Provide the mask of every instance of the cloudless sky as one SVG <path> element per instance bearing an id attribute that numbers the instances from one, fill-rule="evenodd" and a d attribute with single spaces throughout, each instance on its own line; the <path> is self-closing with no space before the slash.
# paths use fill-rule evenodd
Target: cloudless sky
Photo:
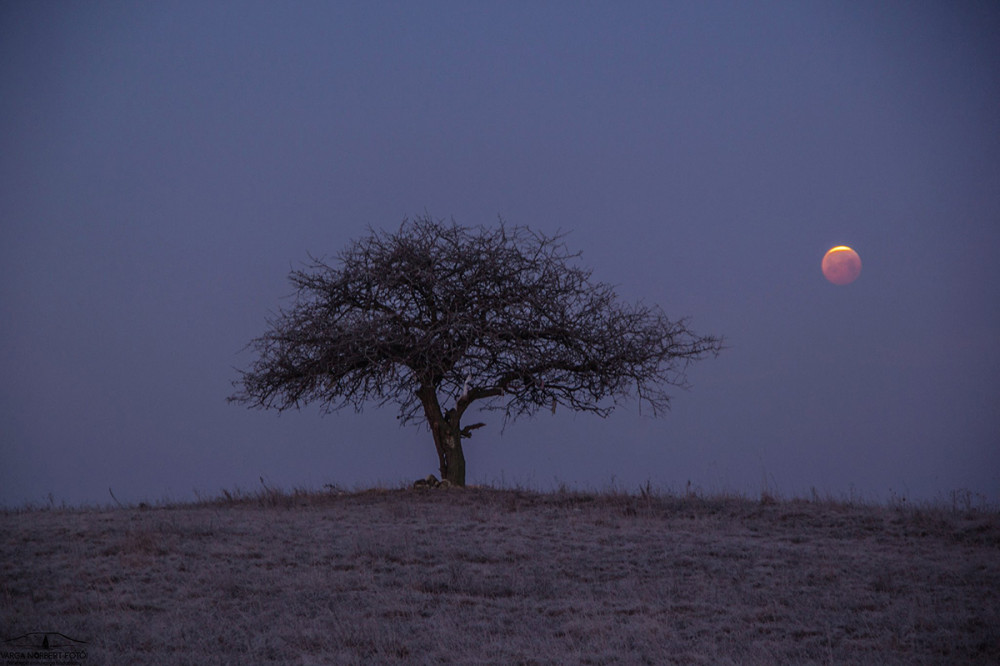
<path id="1" fill-rule="evenodd" d="M 292 292 L 286 275 L 312 255 L 330 257 L 371 228 L 395 230 L 405 217 L 424 214 L 472 225 L 506 223 L 563 232 L 599 280 L 616 284 L 621 298 L 658 304 L 672 317 L 690 316 L 693 330 L 726 336 L 728 350 L 690 368 L 691 390 L 675 392 L 671 412 L 655 420 L 627 403 L 607 419 L 564 411 L 478 430 L 466 444 L 470 482 L 631 489 L 648 482 L 656 488 L 798 495 L 945 500 L 957 489 L 1000 500 L 1000 62 L 1000 4 L 985 2 L 60 2 L 9 1 L 0 5 L 0 504 L 109 502 L 109 486 L 121 501 L 182 500 L 267 483 L 282 487 L 397 485 L 438 471 L 433 445 L 425 427 L 399 427 L 392 408 L 322 415 L 316 407 L 279 415 L 226 404 L 237 370 L 252 361 L 244 347 Z M 858 250 L 864 269 L 854 284 L 834 287 L 819 272 L 824 251 L 842 243 Z"/>

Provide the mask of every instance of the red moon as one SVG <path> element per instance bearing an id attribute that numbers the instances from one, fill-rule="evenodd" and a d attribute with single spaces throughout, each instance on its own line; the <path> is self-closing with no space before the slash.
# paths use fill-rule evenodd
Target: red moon
<path id="1" fill-rule="evenodd" d="M 836 246 L 827 251 L 822 260 L 822 271 L 827 280 L 836 285 L 846 285 L 856 280 L 861 271 L 862 265 L 859 255 L 852 248 L 845 246 Z"/>

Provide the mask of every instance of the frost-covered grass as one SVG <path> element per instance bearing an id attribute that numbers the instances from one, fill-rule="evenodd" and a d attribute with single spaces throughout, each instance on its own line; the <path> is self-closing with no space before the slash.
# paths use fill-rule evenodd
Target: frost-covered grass
<path id="1" fill-rule="evenodd" d="M 90 509 L 21 509 L 0 514 L 0 641 L 30 632 L 57 632 L 87 641 L 88 663 L 225 664 L 453 663 L 904 664 L 1000 663 L 1000 514 L 991 509 L 865 504 L 832 501 L 618 492 L 537 492 L 503 489 L 284 492 L 266 488 L 261 493 L 233 493 L 194 504 Z"/>

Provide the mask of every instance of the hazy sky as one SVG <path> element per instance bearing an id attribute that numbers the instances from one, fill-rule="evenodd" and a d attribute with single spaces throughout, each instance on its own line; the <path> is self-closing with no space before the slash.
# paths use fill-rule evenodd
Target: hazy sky
<path id="1" fill-rule="evenodd" d="M 692 329 L 727 337 L 727 351 L 690 369 L 691 390 L 676 392 L 671 413 L 655 420 L 628 404 L 606 419 L 562 411 L 500 428 L 496 418 L 466 443 L 470 482 L 602 488 L 612 485 L 742 492 L 945 500 L 959 488 L 1000 500 L 1000 142 L 1000 7 L 996 2 L 241 2 L 3 2 L 0 19 L 0 503 L 109 502 L 108 487 L 123 501 L 182 500 L 267 483 L 283 487 L 396 485 L 438 471 L 427 429 L 398 425 L 394 408 L 321 416 L 316 407 L 278 416 L 225 403 L 238 372 L 252 360 L 243 348 L 291 292 L 286 275 L 312 255 L 333 255 L 368 228 L 396 229 L 404 217 L 424 214 L 477 226 L 503 220 L 552 233 L 562 229 L 598 279 L 618 285 L 622 298 L 660 304 L 670 317 L 690 316 Z M 841 288 L 824 281 L 819 262 L 829 246 L 854 246 L 865 264 L 859 280 Z"/>

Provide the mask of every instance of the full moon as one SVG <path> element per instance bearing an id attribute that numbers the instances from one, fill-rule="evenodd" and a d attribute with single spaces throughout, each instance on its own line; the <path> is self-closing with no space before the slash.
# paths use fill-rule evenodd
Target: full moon
<path id="1" fill-rule="evenodd" d="M 861 271 L 862 265 L 859 255 L 852 248 L 845 246 L 836 246 L 827 251 L 822 260 L 822 271 L 827 280 L 836 285 L 846 285 L 856 280 Z"/>

